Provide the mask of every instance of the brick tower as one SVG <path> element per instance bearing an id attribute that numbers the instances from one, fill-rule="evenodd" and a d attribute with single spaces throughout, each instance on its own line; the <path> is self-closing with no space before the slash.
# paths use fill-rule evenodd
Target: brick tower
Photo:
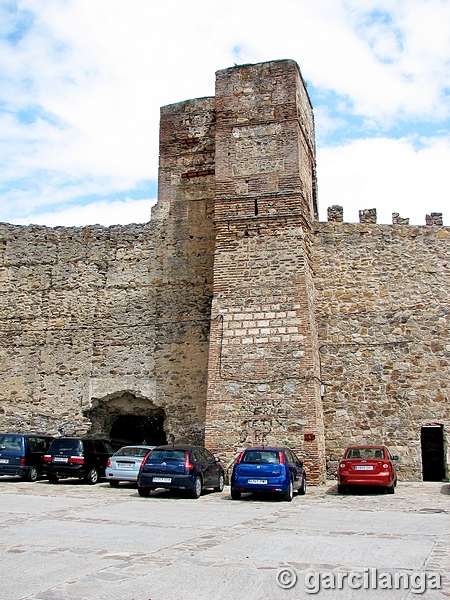
<path id="1" fill-rule="evenodd" d="M 311 223 L 317 219 L 314 126 L 311 104 L 297 64 L 289 59 L 253 65 L 244 65 L 219 71 L 216 75 L 216 153 L 215 244 L 212 316 L 209 355 L 205 445 L 228 463 L 240 449 L 253 445 L 289 445 L 304 459 L 310 482 L 321 482 L 325 477 L 324 435 L 317 335 L 313 309 L 314 290 L 311 271 L 310 244 Z"/>

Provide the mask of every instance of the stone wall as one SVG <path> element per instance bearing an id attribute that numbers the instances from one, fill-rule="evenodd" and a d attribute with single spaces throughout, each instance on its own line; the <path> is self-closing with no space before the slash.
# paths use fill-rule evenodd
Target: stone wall
<path id="1" fill-rule="evenodd" d="M 305 459 L 310 483 L 335 475 L 340 454 L 349 443 L 385 443 L 401 457 L 400 478 L 421 479 L 421 427 L 443 426 L 447 474 L 449 462 L 450 276 L 450 228 L 443 226 L 441 213 L 427 214 L 425 227 L 409 226 L 408 220 L 393 212 L 393 225 L 377 225 L 375 209 L 360 210 L 360 224 L 345 224 L 341 206 L 329 207 L 327 223 L 318 223 L 313 114 L 304 82 L 294 61 L 275 61 L 258 65 L 243 65 L 217 72 L 216 97 L 185 101 L 161 108 L 160 160 L 158 202 L 147 225 L 76 228 L 0 225 L 0 429 L 40 431 L 55 434 L 95 433 L 109 435 L 150 422 L 149 442 L 175 439 L 204 443 L 228 462 L 243 447 L 253 444 L 288 444 Z"/>
<path id="2" fill-rule="evenodd" d="M 152 282 L 160 277 L 155 260 L 155 228 L 152 224 L 124 227 L 50 228 L 34 226 L 24 227 L 1 224 L 0 228 L 1 384 L 0 408 L 2 429 L 34 430 L 63 434 L 88 431 L 92 425 L 86 414 L 97 401 L 129 392 L 148 401 L 151 406 L 155 399 L 155 378 L 154 371 L 156 294 Z"/>
<path id="3" fill-rule="evenodd" d="M 203 443 L 205 414 L 209 323 L 212 288 L 214 168 L 214 101 L 204 98 L 163 108 L 161 118 L 161 156 L 158 203 L 154 208 L 152 221 L 145 225 L 76 228 L 0 225 L 0 372 L 1 376 L 0 425 L 1 430 L 31 430 L 63 435 L 88 433 L 110 435 L 118 418 L 133 416 L 143 419 L 159 419 L 164 425 L 164 436 L 147 439 L 148 443 L 173 439 Z"/>
<path id="4" fill-rule="evenodd" d="M 349 443 L 386 443 L 393 453 L 400 455 L 400 477 L 404 479 L 421 479 L 420 432 L 424 425 L 439 424 L 444 426 L 444 434 L 448 437 L 449 419 L 450 363 L 449 329 L 450 321 L 450 228 L 434 226 L 355 224 L 329 222 L 316 224 L 313 241 L 316 298 L 315 307 L 319 331 L 321 374 L 325 392 L 323 400 L 325 417 L 326 447 L 329 476 L 335 474 L 339 458 Z"/>

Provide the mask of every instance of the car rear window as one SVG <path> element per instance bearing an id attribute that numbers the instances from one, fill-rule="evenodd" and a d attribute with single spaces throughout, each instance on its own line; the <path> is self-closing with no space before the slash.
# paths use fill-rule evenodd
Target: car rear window
<path id="1" fill-rule="evenodd" d="M 15 452 L 23 452 L 23 440 L 22 436 L 11 434 L 0 434 L 0 450 L 3 450 Z"/>
<path id="2" fill-rule="evenodd" d="M 186 450 L 153 450 L 148 459 L 149 462 L 153 462 L 169 460 L 174 461 L 185 461 Z"/>
<path id="3" fill-rule="evenodd" d="M 134 447 L 125 447 L 118 450 L 115 454 L 115 456 L 133 456 L 144 457 L 149 451 L 150 450 L 146 448 Z"/>
<path id="4" fill-rule="evenodd" d="M 244 455 L 241 462 L 245 463 L 258 464 L 279 464 L 279 451 L 247 451 Z"/>
<path id="5" fill-rule="evenodd" d="M 382 448 L 350 448 L 347 453 L 346 458 L 350 459 L 355 458 L 374 459 L 378 458 L 383 459 L 384 457 L 384 453 Z"/>
<path id="6" fill-rule="evenodd" d="M 55 453 L 66 453 L 82 452 L 83 450 L 82 444 L 81 440 L 69 439 L 57 439 L 52 442 L 50 452 Z"/>

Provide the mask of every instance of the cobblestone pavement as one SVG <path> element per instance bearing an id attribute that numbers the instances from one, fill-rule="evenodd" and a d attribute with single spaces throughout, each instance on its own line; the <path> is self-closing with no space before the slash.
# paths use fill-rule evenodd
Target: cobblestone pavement
<path id="1" fill-rule="evenodd" d="M 240 501 L 231 501 L 228 488 L 222 493 L 205 493 L 198 501 L 161 491 L 141 499 L 133 486 L 109 487 L 105 482 L 93 487 L 69 480 L 54 486 L 43 480 L 33 484 L 0 477 L 0 504 L 1 600 L 31 599 L 36 600 L 171 600 L 260 599 L 291 600 L 299 598 L 382 599 L 396 600 L 405 598 L 450 599 L 450 483 L 399 483 L 395 496 L 373 493 L 337 495 L 335 482 L 308 489 L 305 497 L 295 496 L 292 503 L 246 496 Z M 413 581 L 413 573 L 442 574 L 442 590 L 429 590 L 418 596 L 419 579 Z M 382 573 L 404 573 L 402 583 L 406 581 L 407 589 L 380 589 Z M 275 580 L 279 569 L 289 567 L 297 576 L 297 584 L 290 589 L 282 589 Z M 307 581 L 313 591 L 314 576 L 324 585 L 339 585 L 337 574 L 341 574 L 341 589 L 322 589 L 315 595 L 306 593 Z M 359 583 L 368 580 L 370 589 L 351 589 L 347 578 L 352 571 L 360 575 Z M 375 579 L 379 589 L 373 589 Z"/>

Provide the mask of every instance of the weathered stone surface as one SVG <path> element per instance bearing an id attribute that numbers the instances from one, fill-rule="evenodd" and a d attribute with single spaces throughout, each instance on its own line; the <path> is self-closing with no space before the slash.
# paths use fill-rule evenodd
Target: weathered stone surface
<path id="1" fill-rule="evenodd" d="M 341 222 L 343 222 L 343 207 L 338 205 L 333 205 L 333 206 L 327 208 L 327 217 L 328 221 Z"/>
<path id="2" fill-rule="evenodd" d="M 327 223 L 318 223 L 313 114 L 302 75 L 293 61 L 275 61 L 218 71 L 216 97 L 191 100 L 161 108 L 160 157 L 158 202 L 148 224 L 108 227 L 54 228 L 0 224 L 0 429 L 31 430 L 64 435 L 89 432 L 157 442 L 173 439 L 204 443 L 228 462 L 240 449 L 251 444 L 288 444 L 304 458 L 310 482 L 334 475 L 343 449 L 350 443 L 385 443 L 401 457 L 400 479 L 422 478 L 421 429 L 433 425 L 443 427 L 446 473 L 449 477 L 450 295 L 450 228 L 442 226 L 442 214 L 433 213 L 425 219 L 428 226 L 411 226 L 395 212 L 392 225 L 376 225 L 376 209 L 360 210 L 360 224 L 344 223 L 342 207 L 330 206 Z"/>
<path id="3" fill-rule="evenodd" d="M 325 386 L 324 403 L 327 455 L 331 471 L 336 470 L 338 458 L 349 443 L 376 443 L 381 439 L 397 454 L 402 456 L 400 476 L 404 478 L 419 478 L 421 473 L 420 428 L 428 424 L 441 424 L 448 428 L 449 416 L 450 355 L 445 348 L 450 322 L 450 270 L 448 237 L 440 238 L 443 228 L 380 225 L 372 226 L 369 232 L 356 224 L 341 225 L 329 223 L 316 225 L 313 252 L 315 272 L 316 309 L 321 357 L 321 378 Z"/>
<path id="4" fill-rule="evenodd" d="M 426 215 L 426 225 L 433 225 L 442 226 L 443 222 L 442 213 L 437 213 L 433 212 L 429 215 Z"/>

